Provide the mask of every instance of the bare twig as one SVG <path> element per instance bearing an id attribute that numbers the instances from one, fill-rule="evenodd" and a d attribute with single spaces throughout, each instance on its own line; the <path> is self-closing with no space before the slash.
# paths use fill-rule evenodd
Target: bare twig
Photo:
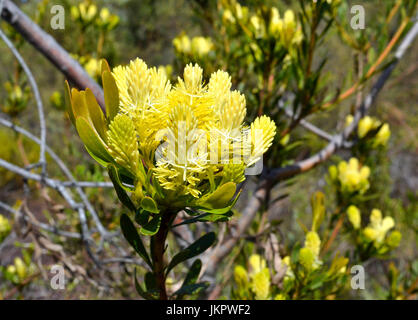
<path id="1" fill-rule="evenodd" d="M 104 96 L 101 88 L 85 71 L 78 62 L 71 57 L 68 52 L 57 43 L 54 38 L 44 31 L 25 14 L 10 0 L 3 0 L 4 5 L 3 8 L 0 12 L 0 16 L 11 25 L 30 43 L 58 68 L 74 85 L 80 89 L 90 88 L 101 106 L 104 110 Z"/>
<path id="2" fill-rule="evenodd" d="M 2 202 L 0 202 L 0 208 L 7 212 L 8 212 L 16 216 L 22 216 L 25 221 L 39 229 L 45 230 L 45 231 L 53 233 L 57 235 L 62 236 L 69 238 L 81 239 L 81 235 L 79 233 L 64 231 L 59 229 L 54 226 L 49 225 L 29 218 L 28 216 L 23 214 L 21 215 L 20 211 L 17 210 Z"/>
<path id="3" fill-rule="evenodd" d="M 330 134 L 317 127 L 309 122 L 303 119 L 298 123 L 301 125 L 301 126 L 315 134 L 325 140 L 330 141 L 332 140 L 333 136 Z M 286 116 L 292 119 L 294 119 L 294 116 L 291 111 L 286 108 L 283 108 Z"/>
<path id="4" fill-rule="evenodd" d="M 20 64 L 26 75 L 34 93 L 34 96 L 37 104 L 41 136 L 40 141 L 40 149 L 39 164 L 42 169 L 42 175 L 45 175 L 46 167 L 45 153 L 46 143 L 46 128 L 44 110 L 42 101 L 37 84 L 29 68 L 22 57 L 17 50 L 13 44 L 3 32 L 0 28 L 0 36 L 9 48 Z M 0 10 L 1 8 L 1 2 L 0 4 Z"/>

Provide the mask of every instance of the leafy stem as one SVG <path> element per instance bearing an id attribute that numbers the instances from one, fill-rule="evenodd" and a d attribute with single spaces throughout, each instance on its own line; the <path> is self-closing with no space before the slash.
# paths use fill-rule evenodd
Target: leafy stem
<path id="1" fill-rule="evenodd" d="M 170 226 L 176 215 L 176 212 L 165 211 L 167 212 L 162 213 L 162 218 L 160 228 L 156 235 L 151 238 L 151 252 L 153 263 L 153 272 L 155 277 L 160 300 L 166 300 L 168 299 L 165 282 L 166 278 L 164 260 L 165 246 L 168 233 Z"/>

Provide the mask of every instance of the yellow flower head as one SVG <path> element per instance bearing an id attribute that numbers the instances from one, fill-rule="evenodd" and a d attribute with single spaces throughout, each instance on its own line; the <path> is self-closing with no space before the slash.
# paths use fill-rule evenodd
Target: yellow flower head
<path id="1" fill-rule="evenodd" d="M 348 163 L 342 160 L 338 165 L 337 172 L 338 170 L 338 181 L 341 183 L 342 191 L 353 192 L 358 192 L 361 194 L 365 192 L 369 188 L 369 184 L 368 180 L 370 173 L 370 168 L 366 166 L 360 166 L 357 158 L 351 158 Z M 335 168 L 332 173 L 335 177 Z M 331 174 L 331 168 L 330 170 L 330 176 Z"/>
<path id="2" fill-rule="evenodd" d="M 10 233 L 11 227 L 9 220 L 2 215 L 0 215 L 0 244 L 6 236 Z"/>
<path id="3" fill-rule="evenodd" d="M 138 198 L 142 194 L 152 196 L 161 187 L 170 200 L 170 205 L 182 207 L 185 203 L 216 209 L 230 200 L 235 193 L 235 184 L 243 181 L 244 170 L 258 161 L 271 145 L 276 132 L 276 126 L 270 118 L 263 116 L 258 118 L 250 125 L 245 125 L 246 105 L 245 96 L 238 91 L 231 91 L 231 78 L 226 71 L 218 71 L 212 74 L 207 84 L 203 83 L 203 70 L 197 65 L 190 64 L 185 67 L 183 77 L 178 77 L 177 83 L 172 85 L 163 69 L 149 68 L 143 60 L 136 59 L 126 66 L 118 66 L 111 71 L 102 63 L 102 69 L 106 107 L 106 117 L 101 111 L 90 89 L 80 92 L 75 89 L 70 93 L 71 107 L 69 114 L 90 154 L 103 165 L 115 164 L 120 172 L 133 178 L 133 185 L 137 188 L 142 188 L 141 192 L 134 192 Z"/>
<path id="4" fill-rule="evenodd" d="M 234 279 L 239 288 L 245 288 L 248 286 L 249 282 L 248 276 L 247 272 L 243 266 L 239 265 L 236 265 L 234 269 Z"/>
<path id="5" fill-rule="evenodd" d="M 287 10 L 285 11 L 283 19 L 281 19 L 278 11 L 276 8 L 272 8 L 270 23 L 269 29 L 271 34 L 279 37 L 282 44 L 288 49 L 292 44 L 299 43 L 302 39 L 302 34 L 301 30 L 297 25 L 294 12 L 291 10 Z"/>
<path id="6" fill-rule="evenodd" d="M 14 260 L 14 264 L 16 269 L 16 272 L 18 276 L 21 280 L 25 278 L 27 274 L 27 268 L 22 259 L 18 257 L 17 256 Z"/>
<path id="7" fill-rule="evenodd" d="M 268 268 L 264 268 L 252 276 L 252 291 L 254 292 L 256 301 L 257 300 L 264 300 L 268 298 L 270 293 L 270 274 Z"/>
<path id="8" fill-rule="evenodd" d="M 350 114 L 346 116 L 345 121 L 345 127 L 347 127 L 352 123 L 354 119 L 353 115 Z"/>
<path id="9" fill-rule="evenodd" d="M 305 248 L 301 248 L 299 254 L 299 261 L 302 266 L 308 271 L 312 270 L 314 269 L 315 261 L 315 256 L 311 249 L 307 247 L 303 247 Z"/>
<path id="10" fill-rule="evenodd" d="M 359 229 L 361 225 L 361 215 L 359 210 L 356 206 L 352 205 L 350 205 L 347 210 L 348 218 L 351 224 L 353 225 L 354 229 Z"/>
<path id="11" fill-rule="evenodd" d="M 395 223 L 392 217 L 386 217 L 382 219 L 382 215 L 381 211 L 377 209 L 373 209 L 370 216 L 370 222 L 368 226 L 364 229 L 364 233 L 367 238 L 373 241 L 377 244 L 381 244 L 386 236 L 387 232 L 395 226 Z"/>
<path id="12" fill-rule="evenodd" d="M 70 10 L 71 10 L 71 15 L 74 20 L 78 20 L 85 24 L 91 23 L 94 19 L 96 17 L 97 11 L 97 6 L 87 1 L 83 1 L 77 6 L 72 6 Z"/>
<path id="13" fill-rule="evenodd" d="M 186 54 L 190 54 L 191 50 L 191 41 L 189 37 L 185 34 L 184 33 L 174 38 L 173 43 L 174 46 L 176 51 L 180 53 Z"/>
<path id="14" fill-rule="evenodd" d="M 320 249 L 321 241 L 318 234 L 314 231 L 311 231 L 306 234 L 305 245 L 305 247 L 310 249 L 316 258 L 317 257 L 318 257 Z"/>
<path id="15" fill-rule="evenodd" d="M 365 116 L 364 118 L 360 119 L 358 126 L 358 134 L 359 138 L 361 138 L 365 137 L 368 133 L 370 131 L 375 129 L 380 125 L 380 121 L 374 118 L 369 116 Z"/>
<path id="16" fill-rule="evenodd" d="M 266 32 L 264 23 L 262 19 L 257 15 L 253 15 L 250 19 L 250 24 L 253 31 L 255 37 L 258 38 L 262 38 L 265 36 Z"/>
<path id="17" fill-rule="evenodd" d="M 378 145 L 384 146 L 386 145 L 388 140 L 389 140 L 391 133 L 389 126 L 387 123 L 384 123 L 378 132 L 375 137 L 374 144 L 376 146 L 380 146 Z"/>
<path id="18" fill-rule="evenodd" d="M 200 37 L 196 37 L 192 38 L 191 45 L 191 51 L 192 55 L 193 55 L 200 58 L 204 57 L 213 49 L 213 45 L 212 40 L 208 37 L 204 37 L 198 36 Z"/>
<path id="19" fill-rule="evenodd" d="M 261 256 L 257 254 L 252 254 L 249 259 L 249 263 L 251 268 L 251 274 L 254 274 L 259 272 L 266 267 L 266 262 Z"/>

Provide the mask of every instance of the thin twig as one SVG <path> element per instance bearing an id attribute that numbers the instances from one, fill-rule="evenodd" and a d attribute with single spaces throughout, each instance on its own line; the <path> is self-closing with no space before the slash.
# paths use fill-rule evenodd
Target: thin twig
<path id="1" fill-rule="evenodd" d="M 40 130 L 40 147 L 39 164 L 41 167 L 42 175 L 45 175 L 46 171 L 45 148 L 46 150 L 46 128 L 44 110 L 42 101 L 37 84 L 29 68 L 22 57 L 17 50 L 13 44 L 3 32 L 0 28 L 0 36 L 9 48 L 20 64 L 26 75 L 34 93 L 35 98 L 38 111 Z"/>
<path id="2" fill-rule="evenodd" d="M 43 30 L 24 13 L 10 0 L 3 0 L 3 10 L 0 10 L 0 16 L 12 26 L 31 44 L 58 68 L 74 85 L 80 89 L 90 88 L 95 96 L 99 104 L 104 111 L 104 98 L 103 91 L 97 82 L 96 82 L 91 78 L 77 61 L 70 56 L 68 52 L 57 43 L 54 38 Z"/>

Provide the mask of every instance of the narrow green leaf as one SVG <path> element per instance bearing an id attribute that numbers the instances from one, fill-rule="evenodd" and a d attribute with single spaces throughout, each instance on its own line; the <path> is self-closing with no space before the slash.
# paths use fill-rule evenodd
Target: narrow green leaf
<path id="1" fill-rule="evenodd" d="M 151 291 L 156 289 L 157 287 L 156 279 L 153 273 L 152 272 L 148 272 L 145 274 L 144 281 L 145 279 L 145 284 L 147 291 Z"/>
<path id="2" fill-rule="evenodd" d="M 146 263 L 152 268 L 152 264 L 147 252 L 142 242 L 141 238 L 140 238 L 134 225 L 130 219 L 126 214 L 122 214 L 120 219 L 120 223 L 123 235 L 129 243 Z"/>
<path id="3" fill-rule="evenodd" d="M 124 205 L 132 212 L 136 212 L 136 208 L 126 191 L 123 187 L 118 174 L 117 168 L 113 165 L 109 165 L 108 168 L 108 173 L 111 180 L 114 186 L 116 192 L 119 199 L 122 203 Z"/>
<path id="4" fill-rule="evenodd" d="M 101 74 L 106 71 L 111 72 L 110 66 L 109 65 L 106 59 L 102 59 L 100 60 Z"/>
<path id="5" fill-rule="evenodd" d="M 197 209 L 201 210 L 208 213 L 217 214 L 226 214 L 231 211 L 232 207 L 233 208 L 237 201 L 241 193 L 241 189 L 234 199 L 231 203 L 231 204 L 225 207 L 216 209 L 209 209 L 205 207 L 197 207 Z"/>
<path id="6" fill-rule="evenodd" d="M 71 98 L 71 92 L 69 84 L 67 80 L 65 80 L 65 105 L 69 118 L 71 121 L 74 127 L 76 126 L 75 116 L 74 116 Z"/>
<path id="7" fill-rule="evenodd" d="M 115 80 L 109 70 L 102 73 L 102 79 L 104 94 L 105 103 L 106 111 L 107 118 L 109 123 L 117 115 L 119 108 L 119 94 L 117 86 Z"/>
<path id="8" fill-rule="evenodd" d="M 196 259 L 193 263 L 189 270 L 183 283 L 182 286 L 193 284 L 197 282 L 201 269 L 202 265 L 202 261 L 200 259 Z"/>
<path id="9" fill-rule="evenodd" d="M 148 293 L 144 290 L 142 288 L 138 282 L 136 275 L 136 267 L 134 270 L 134 277 L 135 287 L 138 294 L 143 298 L 147 300 L 153 300 L 155 299 L 152 295 Z"/>
<path id="10" fill-rule="evenodd" d="M 219 187 L 212 193 L 208 195 L 203 197 L 196 202 L 196 204 L 202 207 L 209 209 L 221 209 L 227 206 L 229 202 L 230 202 L 236 191 L 236 184 L 232 182 L 229 182 L 224 184 Z"/>
<path id="11" fill-rule="evenodd" d="M 135 216 L 135 220 L 138 224 L 142 226 L 143 225 L 147 224 L 149 220 L 150 214 L 149 212 L 145 211 L 141 208 L 140 209 L 136 211 Z"/>
<path id="12" fill-rule="evenodd" d="M 85 92 L 85 102 L 87 106 L 90 116 L 90 118 L 92 122 L 94 127 L 99 134 L 102 139 L 105 140 L 106 138 L 106 133 L 107 129 L 106 120 L 102 111 L 102 110 L 97 102 L 95 97 L 92 91 L 88 88 L 87 88 Z"/>
<path id="13" fill-rule="evenodd" d="M 97 157 L 92 151 L 91 152 L 87 146 L 85 146 L 86 150 L 93 159 L 101 165 L 106 168 L 109 164 L 109 162 L 101 159 L 102 158 Z"/>
<path id="14" fill-rule="evenodd" d="M 91 124 L 90 117 L 86 104 L 85 105 L 84 93 L 83 91 L 79 91 L 75 88 L 71 88 L 71 101 L 72 111 L 75 118 L 76 120 L 78 117 L 82 117 L 86 119 Z"/>
<path id="15" fill-rule="evenodd" d="M 209 286 L 209 283 L 205 282 L 201 283 L 190 284 L 185 286 L 183 286 L 173 294 L 176 295 L 177 295 L 177 299 L 179 300 L 183 298 L 184 295 L 188 295 L 195 294 L 205 289 Z"/>
<path id="16" fill-rule="evenodd" d="M 155 201 L 151 198 L 146 196 L 141 201 L 141 207 L 145 210 L 149 212 L 154 213 L 156 214 L 160 212 Z"/>
<path id="17" fill-rule="evenodd" d="M 201 237 L 188 247 L 182 251 L 175 255 L 169 264 L 166 271 L 167 275 L 171 270 L 173 268 L 180 263 L 184 261 L 200 254 L 210 247 L 215 241 L 215 232 L 210 232 Z"/>
<path id="18" fill-rule="evenodd" d="M 143 225 L 140 229 L 140 233 L 146 236 L 151 236 L 155 235 L 158 231 L 160 227 L 161 221 L 161 215 L 153 217 L 148 223 L 147 223 Z"/>
<path id="19" fill-rule="evenodd" d="M 199 216 L 198 221 L 203 222 L 209 221 L 210 222 L 221 222 L 228 221 L 230 217 L 234 216 L 232 211 L 228 211 L 228 212 L 221 214 L 210 214 L 206 216 L 200 217 Z"/>
<path id="20" fill-rule="evenodd" d="M 107 152 L 105 144 L 98 134 L 96 130 L 89 124 L 88 120 L 82 117 L 77 117 L 76 122 L 76 127 L 78 132 L 81 139 L 85 145 L 89 150 L 91 152 L 97 157 L 101 159 L 105 162 L 112 162 L 113 160 L 109 153 Z"/>

